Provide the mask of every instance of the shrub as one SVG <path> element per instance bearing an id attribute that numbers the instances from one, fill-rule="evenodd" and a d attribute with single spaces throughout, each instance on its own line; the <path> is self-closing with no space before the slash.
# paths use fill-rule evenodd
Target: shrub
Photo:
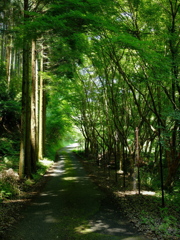
<path id="1" fill-rule="evenodd" d="M 12 145 L 11 141 L 8 141 L 10 140 L 6 138 L 2 138 L 0 139 L 1 141 L 0 150 L 0 154 L 3 155 L 5 155 L 11 152 L 12 152 Z"/>
<path id="2" fill-rule="evenodd" d="M 0 197 L 1 201 L 3 199 L 12 197 L 19 194 L 19 192 L 20 192 L 18 183 L 19 177 L 17 173 L 12 170 L 14 169 L 9 169 L 7 170 L 3 170 L 0 175 Z"/>

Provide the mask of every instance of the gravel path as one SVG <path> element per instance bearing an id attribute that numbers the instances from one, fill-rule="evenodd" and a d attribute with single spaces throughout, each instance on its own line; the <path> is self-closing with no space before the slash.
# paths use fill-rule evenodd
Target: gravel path
<path id="1" fill-rule="evenodd" d="M 95 186 L 87 176 L 83 168 L 77 159 L 69 151 L 71 147 L 62 149 L 59 153 L 59 158 L 52 169 L 44 176 L 49 178 L 41 193 L 34 199 L 30 205 L 25 208 L 22 214 L 23 218 L 19 220 L 12 231 L 6 236 L 5 240 L 53 240 L 57 239 L 66 240 L 87 240 L 85 239 L 94 240 L 105 240 L 107 239 L 112 240 L 116 239 L 131 240 L 143 240 L 147 239 L 138 233 L 116 207 L 111 199 Z"/>

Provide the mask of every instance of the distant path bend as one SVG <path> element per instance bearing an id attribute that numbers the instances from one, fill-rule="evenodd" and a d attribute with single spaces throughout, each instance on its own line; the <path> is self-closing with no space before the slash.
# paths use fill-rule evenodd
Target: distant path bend
<path id="1" fill-rule="evenodd" d="M 57 239 L 64 240 L 114 240 L 118 239 L 129 240 L 145 240 L 145 238 L 136 231 L 123 215 L 117 211 L 112 205 L 108 197 L 103 193 L 94 185 L 86 174 L 80 163 L 70 151 L 71 150 L 71 146 L 59 150 L 59 160 L 54 165 L 54 167 L 44 176 L 49 178 L 42 191 L 23 212 L 23 218 L 19 220 L 10 235 L 6 236 L 5 240 L 53 240 Z"/>

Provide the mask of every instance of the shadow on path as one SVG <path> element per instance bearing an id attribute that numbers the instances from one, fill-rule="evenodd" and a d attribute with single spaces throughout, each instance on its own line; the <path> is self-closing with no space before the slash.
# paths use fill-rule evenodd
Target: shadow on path
<path id="1" fill-rule="evenodd" d="M 42 191 L 23 212 L 23 217 L 16 225 L 10 235 L 6 236 L 5 240 L 52 240 L 57 239 L 66 240 L 93 239 L 111 240 L 115 239 L 134 240 L 143 240 L 147 239 L 140 235 L 124 217 L 115 208 L 110 199 L 95 186 L 87 176 L 83 168 L 79 162 L 71 152 L 72 146 L 69 146 L 59 151 L 59 158 L 52 169 L 44 176 L 49 178 L 43 190 Z"/>

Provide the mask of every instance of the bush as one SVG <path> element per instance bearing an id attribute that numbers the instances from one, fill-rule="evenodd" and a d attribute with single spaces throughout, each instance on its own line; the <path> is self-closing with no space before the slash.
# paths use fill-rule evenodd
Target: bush
<path id="1" fill-rule="evenodd" d="M 10 198 L 14 196 L 19 194 L 19 192 L 20 192 L 18 183 L 19 177 L 17 173 L 12 170 L 14 169 L 11 169 L 7 170 L 3 170 L 0 175 L 0 198 L 1 200 L 6 198 Z"/>
<path id="2" fill-rule="evenodd" d="M 12 145 L 11 141 L 8 140 L 10 139 L 5 138 L 1 138 L 0 153 L 1 155 L 5 155 L 12 152 Z"/>

